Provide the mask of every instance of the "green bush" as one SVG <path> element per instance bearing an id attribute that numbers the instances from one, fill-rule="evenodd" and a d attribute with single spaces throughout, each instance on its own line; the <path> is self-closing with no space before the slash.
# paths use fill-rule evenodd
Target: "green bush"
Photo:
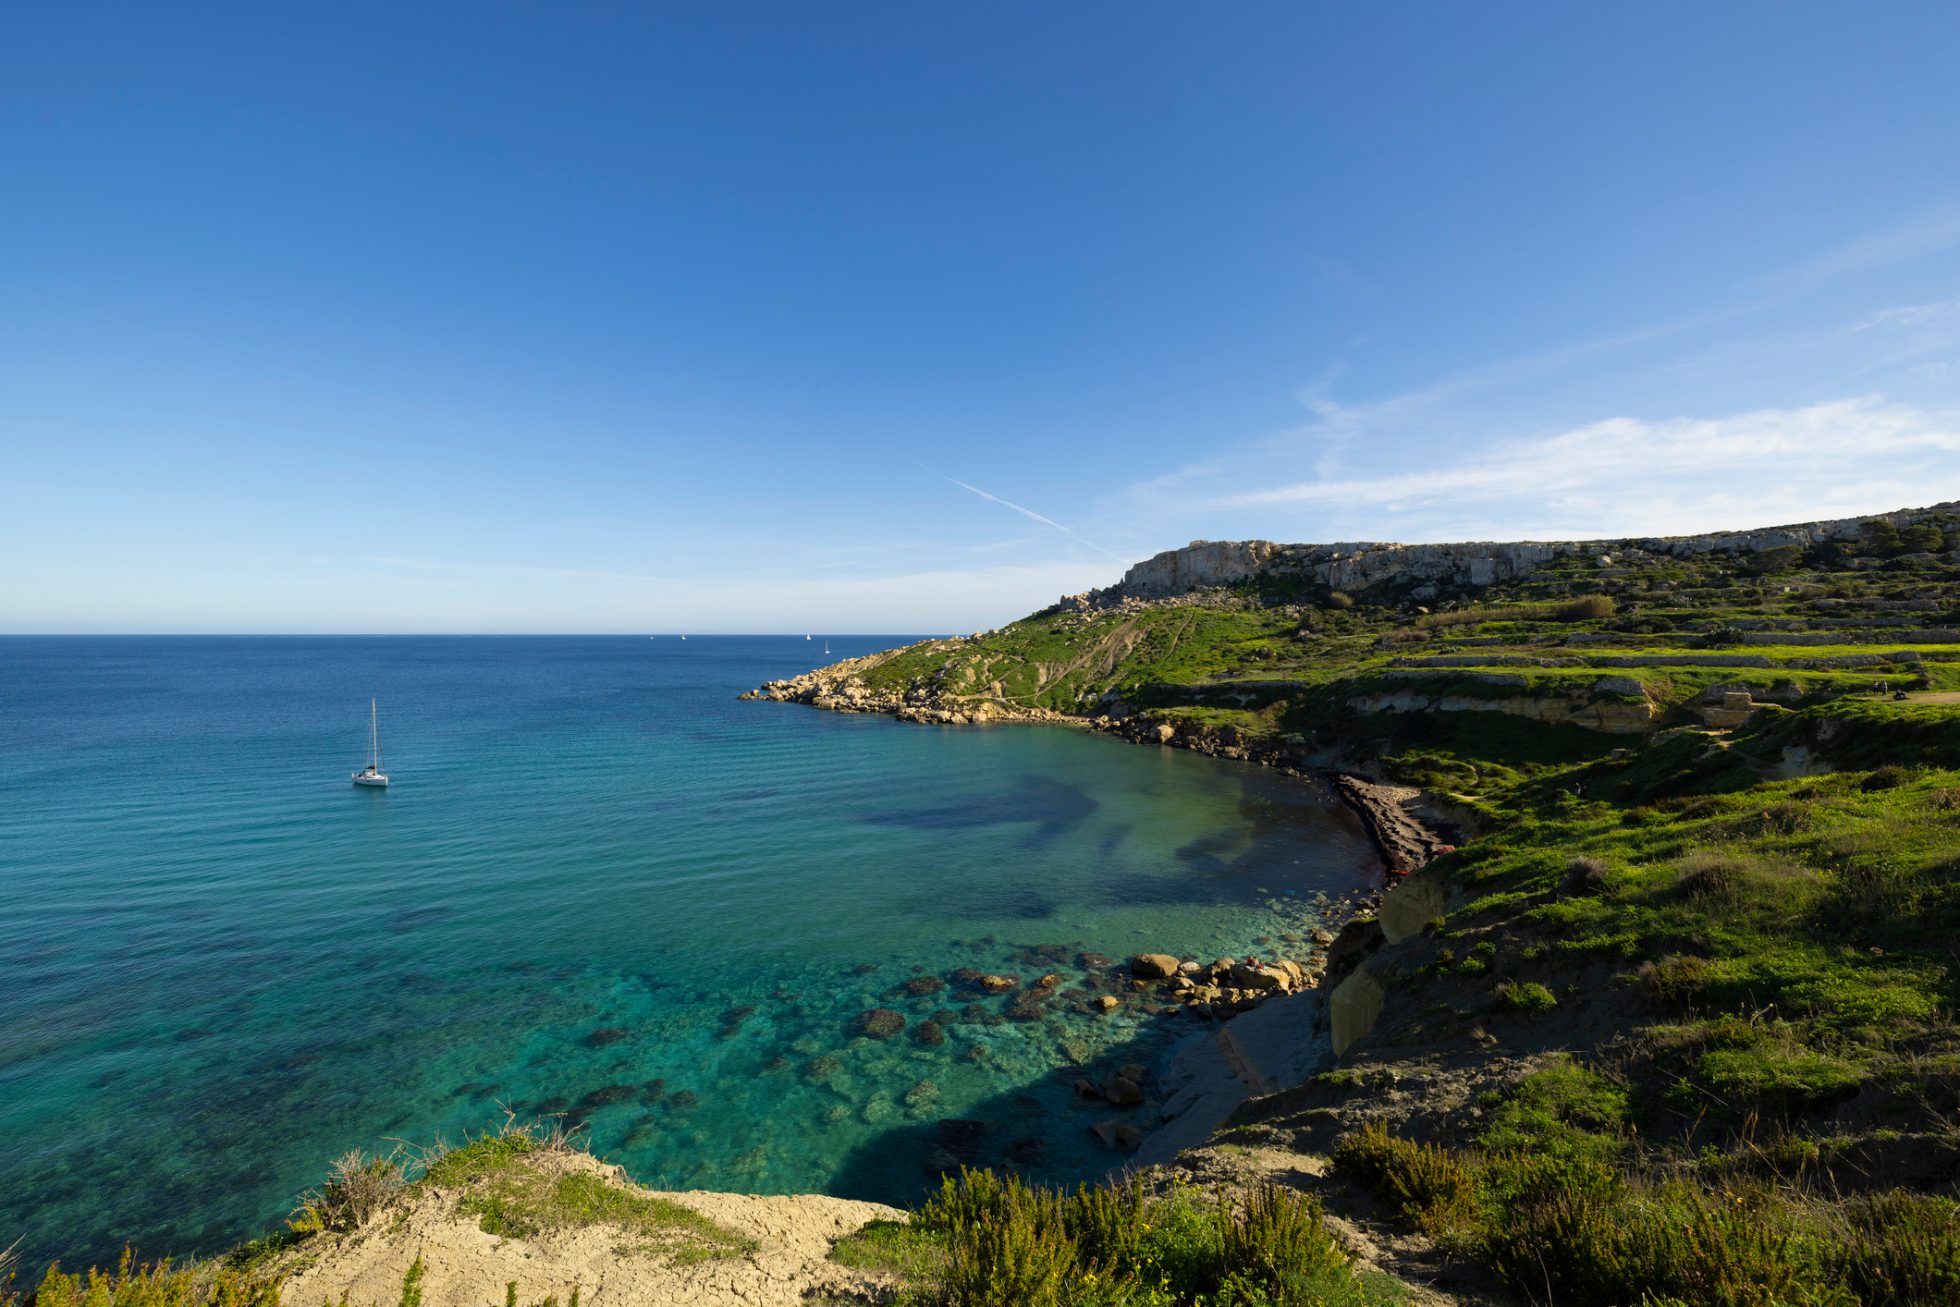
<path id="1" fill-rule="evenodd" d="M 1352 1179 L 1373 1193 L 1395 1216 L 1431 1234 L 1469 1222 L 1474 1216 L 1477 1188 L 1473 1171 L 1445 1148 L 1390 1135 L 1385 1122 L 1375 1121 L 1339 1140 L 1332 1159 L 1336 1173 Z"/>
<path id="2" fill-rule="evenodd" d="M 1960 1302 L 1960 1206 L 1945 1198 L 1896 1191 L 1851 1201 L 1843 1207 L 1843 1229 L 1835 1245 L 1833 1265 L 1845 1285 L 1868 1307 L 1945 1307 Z"/>
<path id="3" fill-rule="evenodd" d="M 915 1217 L 914 1228 L 924 1236 L 945 1241 L 944 1264 L 913 1284 L 914 1300 L 949 1307 L 1107 1307 L 1326 1307 L 1364 1300 L 1346 1253 L 1325 1225 L 1317 1201 L 1271 1186 L 1233 1203 L 1209 1207 L 1183 1191 L 1152 1197 L 1136 1182 L 1058 1192 L 1028 1186 L 1015 1177 L 968 1171 L 948 1180 Z"/>
<path id="4" fill-rule="evenodd" d="M 1856 1300 L 1837 1286 L 1818 1261 L 1813 1245 L 1787 1226 L 1776 1209 L 1731 1192 L 1712 1193 L 1681 1185 L 1654 1187 L 1619 1182 L 1607 1188 L 1553 1188 L 1514 1204 L 1483 1228 L 1482 1252 L 1500 1277 L 1535 1299 L 1579 1303 L 1637 1303 L 1673 1297 L 1703 1307 L 1852 1307 Z"/>
<path id="5" fill-rule="evenodd" d="M 1558 1000 L 1549 988 L 1539 982 L 1506 982 L 1498 987 L 1497 996 L 1499 1006 L 1508 1011 L 1525 1014 L 1542 1014 L 1557 1006 Z"/>
<path id="6" fill-rule="evenodd" d="M 52 1265 L 26 1302 L 33 1307 L 280 1307 L 280 1281 L 221 1267 L 175 1269 L 168 1259 L 147 1265 L 138 1265 L 126 1249 L 117 1268 L 109 1272 L 91 1268 L 85 1275 L 68 1275 Z M 0 1280 L 0 1307 L 22 1307 L 8 1283 Z"/>

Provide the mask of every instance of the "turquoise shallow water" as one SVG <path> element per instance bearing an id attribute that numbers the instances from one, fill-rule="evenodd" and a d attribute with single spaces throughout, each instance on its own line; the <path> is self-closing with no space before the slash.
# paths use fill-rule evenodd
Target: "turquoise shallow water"
<path id="1" fill-rule="evenodd" d="M 1311 925 L 1311 897 L 1359 888 L 1373 862 L 1349 813 L 1310 788 L 1260 770 L 1048 728 L 927 728 L 734 698 L 742 689 L 822 661 L 801 637 L 591 638 L 0 638 L 0 1246 L 21 1235 L 26 1258 L 107 1259 L 127 1240 L 150 1252 L 209 1252 L 271 1228 L 341 1150 L 487 1128 L 501 1102 L 589 1122 L 595 1148 L 653 1186 L 828 1192 L 905 1202 L 951 1159 L 1014 1164 L 1046 1180 L 1105 1168 L 1068 1085 L 1081 1070 L 1158 1052 L 1177 1022 L 1087 1011 L 1105 973 L 1077 965 L 1078 952 L 1239 954 Z M 959 968 L 1067 978 L 1059 998 L 1035 1008 L 931 985 Z M 392 789 L 355 790 L 369 694 L 379 695 Z M 909 1033 L 887 1041 L 853 1037 L 851 1020 L 874 1005 L 904 1012 Z M 895 644 L 891 637 L 831 638 L 839 658 Z M 937 1015 L 943 1044 L 912 1037 Z"/>

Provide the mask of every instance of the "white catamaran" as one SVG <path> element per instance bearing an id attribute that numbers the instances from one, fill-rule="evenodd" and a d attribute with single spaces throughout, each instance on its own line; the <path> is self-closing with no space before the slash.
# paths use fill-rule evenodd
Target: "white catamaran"
<path id="1" fill-rule="evenodd" d="M 371 699 L 370 746 L 367 765 L 363 770 L 353 773 L 352 781 L 355 786 L 387 787 L 389 783 L 388 775 L 384 772 L 378 733 L 378 709 L 376 700 Z"/>

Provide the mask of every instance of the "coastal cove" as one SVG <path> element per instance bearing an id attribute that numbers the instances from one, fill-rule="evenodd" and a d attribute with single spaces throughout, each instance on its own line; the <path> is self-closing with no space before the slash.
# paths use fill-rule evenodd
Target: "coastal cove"
<path id="1" fill-rule="evenodd" d="M 0 928 L 0 1229 L 24 1235 L 22 1260 L 110 1261 L 126 1239 L 146 1250 L 207 1254 L 275 1226 L 327 1157 L 392 1137 L 452 1140 L 500 1121 L 499 1104 L 589 1122 L 594 1149 L 647 1185 L 910 1201 L 948 1163 L 1011 1164 L 1041 1180 L 1088 1178 L 1119 1162 L 1086 1128 L 1112 1111 L 1079 1103 L 1072 1082 L 1157 1058 L 1191 1023 L 1150 1015 L 1113 964 L 1132 954 L 1303 956 L 1328 903 L 1378 883 L 1378 858 L 1356 816 L 1324 788 L 1249 765 L 1026 726 L 941 729 L 736 701 L 741 690 L 809 668 L 814 647 L 800 637 L 21 639 L 0 640 L 0 769 L 11 800 L 0 843 L 17 907 Z M 350 789 L 373 694 L 396 783 L 386 794 Z M 896 637 L 830 638 L 837 657 L 900 644 Z M 881 1039 L 864 1017 L 877 1009 L 904 1021 Z M 1014 988 L 989 994 L 972 975 L 1013 976 Z"/>

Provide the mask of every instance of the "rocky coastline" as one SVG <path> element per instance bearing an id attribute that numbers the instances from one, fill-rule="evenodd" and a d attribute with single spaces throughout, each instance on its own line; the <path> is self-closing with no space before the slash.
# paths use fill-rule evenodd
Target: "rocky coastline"
<path id="1" fill-rule="evenodd" d="M 861 674 L 880 658 L 878 654 L 828 665 L 794 677 L 768 681 L 738 698 L 802 704 L 830 711 L 884 715 L 905 722 L 928 725 L 1035 724 L 1064 726 L 1106 734 L 1134 743 L 1177 748 L 1268 767 L 1323 785 L 1356 813 L 1382 859 L 1384 875 L 1391 879 L 1415 870 L 1455 845 L 1454 833 L 1420 812 L 1423 797 L 1418 790 L 1391 785 L 1363 774 L 1358 768 L 1310 761 L 1303 741 L 1295 737 L 1277 740 L 1249 736 L 1233 728 L 1184 728 L 1143 714 L 1078 716 L 1043 708 L 1011 705 L 994 699 L 954 697 L 935 687 L 917 687 L 902 694 L 869 686 Z"/>
<path id="2" fill-rule="evenodd" d="M 1460 836 L 1430 810 L 1423 792 L 1366 776 L 1356 767 L 1309 760 L 1302 740 L 1257 738 L 1232 729 L 1187 729 L 1140 714 L 1081 716 L 981 699 L 953 698 L 936 687 L 915 687 L 902 695 L 868 685 L 861 674 L 880 657 L 873 654 L 763 684 L 740 698 L 801 704 L 831 711 L 877 714 L 920 725 L 1042 724 L 1096 731 L 1136 744 L 1179 748 L 1271 768 L 1324 788 L 1354 812 L 1381 860 L 1382 883 L 1341 900 L 1325 900 L 1305 958 L 1197 959 L 1150 953 L 1133 956 L 1125 969 L 1129 998 L 1163 1015 L 1203 1018 L 1206 1025 L 1176 1043 L 1157 1068 L 1125 1066 L 1103 1081 L 1076 1080 L 1078 1098 L 1127 1110 L 1147 1105 L 1158 1119 L 1146 1126 L 1130 1112 L 1087 1127 L 1104 1146 L 1140 1165 L 1166 1164 L 1182 1150 L 1201 1145 L 1247 1101 L 1299 1085 L 1323 1068 L 1333 1055 L 1333 990 L 1382 939 L 1375 919 L 1403 880 L 1454 847 Z M 1107 1010 L 1123 1002 L 1112 994 L 1098 1000 Z"/>

